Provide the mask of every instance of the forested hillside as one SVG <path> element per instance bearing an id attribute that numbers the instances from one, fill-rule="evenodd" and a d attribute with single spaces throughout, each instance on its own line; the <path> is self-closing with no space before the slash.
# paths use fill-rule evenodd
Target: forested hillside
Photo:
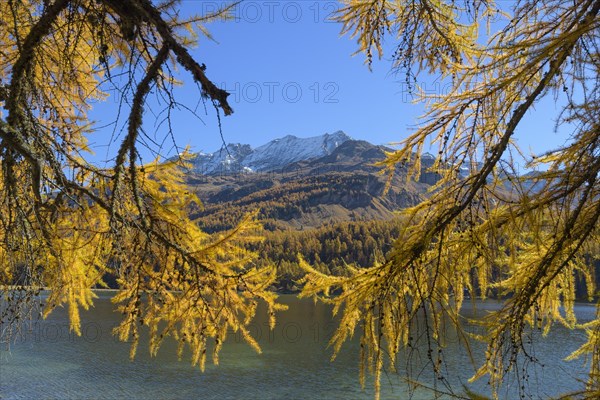
<path id="1" fill-rule="evenodd" d="M 377 262 L 382 262 L 385 254 L 390 250 L 394 239 L 399 234 L 399 219 L 332 223 L 328 223 L 318 228 L 302 230 L 286 230 L 270 232 L 266 236 L 265 241 L 252 248 L 259 251 L 261 263 L 275 263 L 279 274 L 278 289 L 283 290 L 296 290 L 296 281 L 302 277 L 303 273 L 298 264 L 300 256 L 320 271 L 340 275 L 345 275 L 347 265 L 362 267 L 370 266 Z"/>
<path id="2" fill-rule="evenodd" d="M 388 148 L 371 144 L 365 141 L 347 140 L 326 156 L 285 165 L 282 169 L 263 173 L 234 173 L 206 175 L 190 171 L 187 175 L 188 182 L 203 202 L 203 208 L 191 211 L 194 219 L 206 232 L 216 233 L 232 229 L 249 212 L 258 211 L 258 217 L 266 231 L 265 240 L 250 248 L 259 252 L 259 264 L 271 263 L 277 266 L 278 276 L 276 288 L 282 291 L 294 291 L 298 289 L 297 280 L 303 275 L 298 263 L 299 255 L 320 271 L 336 275 L 345 274 L 346 265 L 366 267 L 382 261 L 398 236 L 400 223 L 398 211 L 417 204 L 428 195 L 428 191 L 440 176 L 430 170 L 432 159 L 426 156 L 422 160 L 422 169 L 418 180 L 407 180 L 404 168 L 399 167 L 389 184 L 389 190 L 385 191 L 388 176 L 381 174 L 382 169 L 376 164 L 383 159 Z M 579 298 L 584 298 L 584 281 L 579 279 L 576 283 Z M 499 267 L 492 273 L 499 274 Z M 491 291 L 487 294 L 494 296 L 495 292 Z"/>
<path id="3" fill-rule="evenodd" d="M 216 232 L 232 228 L 244 214 L 259 209 L 259 217 L 267 230 L 304 229 L 319 227 L 328 222 L 336 222 L 392 219 L 397 210 L 417 204 L 421 200 L 429 187 L 430 174 L 424 172 L 421 182 L 406 182 L 402 169 L 398 169 L 390 183 L 389 190 L 385 191 L 388 177 L 381 174 L 382 169 L 374 164 L 384 160 L 386 148 L 361 141 L 348 140 L 327 156 L 305 161 L 290 163 L 280 170 L 253 174 L 231 174 L 212 176 L 188 173 L 188 182 L 203 202 L 204 208 L 191 214 L 206 232 Z"/>
<path id="4" fill-rule="evenodd" d="M 278 276 L 277 290 L 296 290 L 295 283 L 302 275 L 297 261 L 299 255 L 320 270 L 343 275 L 345 264 L 365 267 L 382 260 L 398 233 L 398 210 L 417 204 L 423 197 L 432 182 L 431 175 L 425 171 L 420 182 L 407 182 L 400 167 L 386 189 L 388 178 L 376 164 L 383 159 L 388 148 L 373 145 L 365 141 L 347 140 L 326 156 L 291 163 L 278 170 L 259 173 L 198 174 L 188 170 L 187 177 L 190 186 L 202 200 L 204 209 L 191 211 L 192 215 L 204 231 L 214 233 L 231 229 L 249 212 L 258 211 L 258 217 L 266 231 L 265 241 L 250 247 L 260 253 L 259 264 L 273 263 L 277 266 Z"/>

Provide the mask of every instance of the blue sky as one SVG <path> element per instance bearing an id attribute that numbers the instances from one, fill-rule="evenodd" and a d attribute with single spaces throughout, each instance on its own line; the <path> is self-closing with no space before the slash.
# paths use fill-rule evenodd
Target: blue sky
<path id="1" fill-rule="evenodd" d="M 289 1 L 259 1 L 247 0 L 236 7 L 233 21 L 211 23 L 207 26 L 215 41 L 202 38 L 192 54 L 207 67 L 206 75 L 218 85 L 231 92 L 230 101 L 236 113 L 221 120 L 225 142 L 249 143 L 254 147 L 288 134 L 304 137 L 342 130 L 355 139 L 364 139 L 376 144 L 387 144 L 400 141 L 410 133 L 423 109 L 421 105 L 413 104 L 403 82 L 404 76 L 390 72 L 391 63 L 388 59 L 376 60 L 369 72 L 363 53 L 352 56 L 358 45 L 348 35 L 340 37 L 341 25 L 328 20 L 329 14 L 340 6 L 336 1 L 321 0 Z M 209 105 L 204 107 L 201 102 L 196 111 L 201 119 L 186 111 L 178 112 L 173 122 L 176 144 L 181 147 L 190 145 L 193 151 L 214 151 L 222 144 L 214 109 Z M 518 142 L 527 151 L 541 152 L 562 144 L 562 137 L 552 132 L 553 122 L 549 115 L 557 115 L 552 100 L 539 104 L 535 116 L 531 114 L 518 135 Z M 180 101 L 192 109 L 198 105 L 199 92 L 187 74 L 181 74 L 186 83 L 176 93 Z M 181 13 L 211 11 L 225 2 L 221 1 L 184 0 Z M 443 90 L 424 75 L 419 81 L 422 86 L 431 91 Z M 145 115 L 147 132 L 155 130 L 155 118 L 150 112 Z M 92 116 L 100 121 L 109 116 L 110 104 Z M 108 151 L 96 146 L 99 159 L 117 150 L 113 143 Z M 164 145 L 163 155 L 175 154 L 170 139 Z M 164 124 L 155 136 L 159 138 L 165 134 Z M 387 45 L 393 47 L 392 38 Z"/>

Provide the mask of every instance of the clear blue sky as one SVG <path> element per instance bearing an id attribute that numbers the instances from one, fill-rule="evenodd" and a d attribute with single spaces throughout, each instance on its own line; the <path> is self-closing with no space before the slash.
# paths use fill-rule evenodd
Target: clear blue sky
<path id="1" fill-rule="evenodd" d="M 354 39 L 340 35 L 341 25 L 328 20 L 329 14 L 340 6 L 337 2 L 324 0 L 286 1 L 259 1 L 247 0 L 236 7 L 233 21 L 211 23 L 207 26 L 216 42 L 203 38 L 192 53 L 199 62 L 205 63 L 208 77 L 231 93 L 230 100 L 236 113 L 222 119 L 223 133 L 226 142 L 250 143 L 254 147 L 287 134 L 305 137 L 342 130 L 355 139 L 364 139 L 376 144 L 386 144 L 403 140 L 414 126 L 423 108 L 412 103 L 403 83 L 404 75 L 395 76 L 390 70 L 391 64 L 387 59 L 374 62 L 372 72 L 366 67 L 364 54 L 352 55 L 357 47 Z M 197 110 L 202 120 L 185 111 L 177 114 L 173 126 L 178 146 L 191 145 L 194 151 L 213 151 L 221 146 L 216 115 L 211 106 L 200 105 Z M 556 115 L 552 100 L 538 106 L 536 115 L 530 116 L 517 139 L 525 150 L 544 151 L 561 144 L 564 139 L 552 132 L 553 122 L 549 115 Z M 187 74 L 181 74 L 187 83 L 176 91 L 180 101 L 193 109 L 198 103 L 199 92 Z M 181 13 L 212 11 L 224 1 L 184 0 Z M 439 91 L 444 89 L 431 83 L 429 78 L 423 77 L 421 82 L 427 90 Z M 146 131 L 153 131 L 154 115 L 146 113 Z M 171 143 L 167 141 L 163 153 L 174 154 Z M 106 105 L 103 112 L 92 114 L 99 120 L 106 118 Z M 102 148 L 96 148 L 100 159 L 108 153 Z M 108 154 L 113 154 L 117 147 L 113 143 Z M 394 44 L 390 38 L 389 48 Z"/>

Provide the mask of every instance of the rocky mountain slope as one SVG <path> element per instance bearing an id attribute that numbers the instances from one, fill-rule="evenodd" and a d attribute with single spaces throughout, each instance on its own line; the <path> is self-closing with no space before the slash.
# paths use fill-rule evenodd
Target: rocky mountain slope
<path id="1" fill-rule="evenodd" d="M 206 175 L 217 175 L 237 173 L 263 172 L 280 170 L 292 163 L 321 157 L 331 154 L 338 146 L 352 139 L 341 131 L 330 134 L 306 138 L 300 138 L 290 135 L 272 141 L 254 149 L 250 145 L 237 143 L 224 146 L 220 149 L 211 153 L 198 153 L 191 161 L 194 173 Z"/>
<path id="2" fill-rule="evenodd" d="M 229 229 L 246 213 L 257 209 L 268 230 L 305 229 L 320 227 L 325 223 L 349 221 L 388 220 L 393 218 L 399 209 L 417 204 L 435 179 L 430 173 L 423 174 L 420 182 L 406 182 L 402 169 L 397 169 L 388 191 L 384 193 L 387 177 L 381 174 L 381 167 L 374 165 L 385 158 L 386 147 L 373 145 L 365 141 L 353 140 L 342 132 L 305 139 L 288 136 L 271 142 L 254 150 L 246 145 L 231 146 L 237 151 L 232 157 L 238 157 L 240 168 L 221 169 L 218 173 L 214 166 L 226 159 L 213 153 L 210 163 L 195 162 L 194 167 L 188 174 L 188 181 L 204 203 L 204 210 L 193 213 L 205 230 L 212 232 Z M 423 168 L 428 168 L 425 160 Z"/>

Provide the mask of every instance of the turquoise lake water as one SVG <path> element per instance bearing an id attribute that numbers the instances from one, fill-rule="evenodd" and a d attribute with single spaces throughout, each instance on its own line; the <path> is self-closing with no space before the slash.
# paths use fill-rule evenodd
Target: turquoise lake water
<path id="1" fill-rule="evenodd" d="M 258 355 L 238 337 L 231 335 L 222 350 L 219 367 L 207 362 L 206 372 L 190 366 L 189 357 L 178 362 L 174 342 L 166 342 L 155 359 L 149 356 L 146 344 L 142 340 L 134 363 L 129 360 L 129 345 L 116 340 L 110 333 L 119 320 L 120 315 L 114 312 L 107 293 L 102 293 L 95 301 L 95 307 L 82 315 L 82 337 L 77 337 L 69 332 L 66 312 L 57 309 L 47 320 L 34 323 L 31 330 L 17 338 L 8 349 L 4 345 L 0 351 L 0 399 L 368 399 L 373 398 L 372 379 L 367 378 L 367 387 L 363 391 L 358 382 L 358 343 L 356 339 L 346 344 L 336 361 L 330 363 L 331 349 L 326 346 L 335 326 L 329 306 L 285 295 L 280 300 L 291 308 L 280 315 L 274 332 L 269 331 L 264 313 L 259 314 L 250 328 L 264 351 Z M 525 386 L 529 398 L 541 398 L 582 389 L 587 368 L 583 361 L 566 362 L 562 361 L 585 340 L 584 334 L 557 327 L 547 338 L 536 338 L 534 351 L 541 365 L 529 365 L 529 378 L 525 383 L 511 378 L 501 390 L 502 399 L 518 396 L 517 387 Z M 446 358 L 445 376 L 458 393 L 474 371 L 464 347 L 450 332 L 444 353 Z M 382 399 L 432 399 L 435 393 L 427 390 L 408 391 L 404 370 L 397 373 L 386 373 L 382 380 Z M 418 359 L 427 353 L 424 348 L 416 350 L 410 362 L 400 359 L 398 365 L 407 365 L 412 371 L 412 376 L 429 385 L 436 383 L 428 368 L 421 370 Z M 594 318 L 595 306 L 582 304 L 577 306 L 578 317 L 584 321 Z M 483 316 L 487 309 L 498 308 L 497 302 L 477 304 L 477 315 Z M 484 394 L 488 389 L 484 378 L 470 387 Z M 474 346 L 475 355 L 481 354 L 481 347 Z M 466 314 L 475 312 L 467 305 Z"/>

